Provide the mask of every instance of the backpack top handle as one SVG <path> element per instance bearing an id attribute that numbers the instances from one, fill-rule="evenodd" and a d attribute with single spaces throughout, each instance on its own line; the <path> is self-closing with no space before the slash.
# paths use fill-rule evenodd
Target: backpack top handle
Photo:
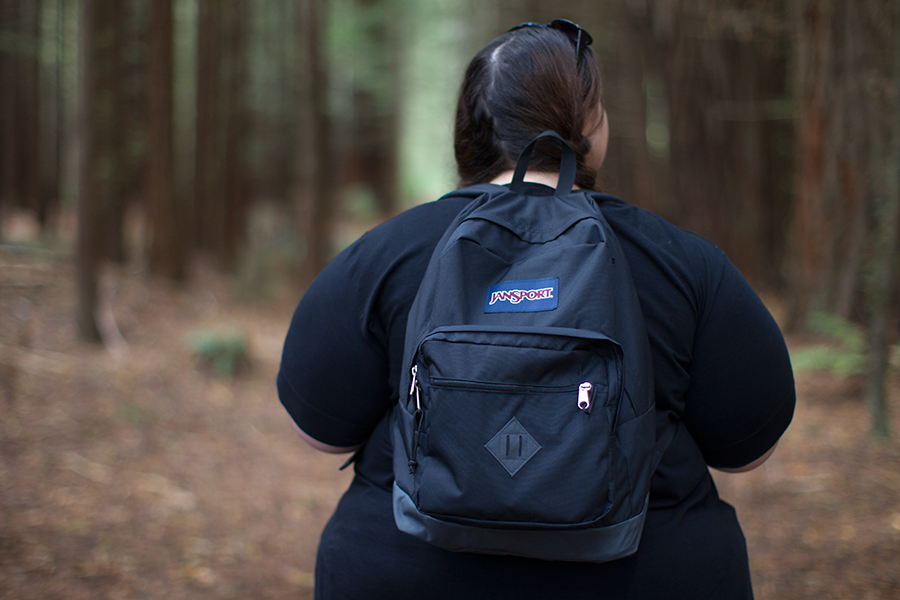
<path id="1" fill-rule="evenodd" d="M 524 184 L 524 177 L 530 163 L 532 151 L 537 141 L 544 138 L 552 138 L 558 140 L 562 151 L 561 155 L 559 180 L 553 196 L 565 196 L 572 192 L 576 175 L 576 156 L 570 145 L 555 131 L 549 130 L 538 135 L 524 148 L 517 161 L 513 179 L 510 185 L 510 190 L 519 194 L 523 194 Z"/>

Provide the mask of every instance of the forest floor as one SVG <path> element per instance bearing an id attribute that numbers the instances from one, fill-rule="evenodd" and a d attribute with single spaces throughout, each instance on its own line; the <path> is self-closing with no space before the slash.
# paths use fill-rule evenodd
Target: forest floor
<path id="1" fill-rule="evenodd" d="M 344 458 L 316 453 L 298 439 L 278 401 L 274 384 L 283 340 L 296 299 L 288 293 L 267 302 L 239 301 L 231 280 L 199 268 L 183 288 L 122 269 L 105 295 L 125 342 L 106 348 L 78 343 L 73 319 L 75 295 L 74 266 L 69 256 L 42 250 L 5 246 L 0 253 L 0 598 L 30 599 L 165 598 L 312 598 L 315 551 L 320 532 L 352 475 L 338 469 Z M 735 505 L 747 537 L 757 599 L 900 599 L 900 442 L 871 440 L 862 380 L 815 372 L 797 374 L 798 404 L 795 419 L 772 459 L 759 470 L 743 475 L 715 474 L 722 498 Z M 233 379 L 215 378 L 190 352 L 193 332 L 235 327 L 248 335 L 250 359 Z M 900 437 L 900 379 L 895 371 L 891 381 L 893 432 Z"/>

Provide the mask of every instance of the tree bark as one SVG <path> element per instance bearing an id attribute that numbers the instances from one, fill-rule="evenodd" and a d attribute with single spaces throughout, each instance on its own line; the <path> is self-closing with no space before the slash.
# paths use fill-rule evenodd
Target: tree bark
<path id="1" fill-rule="evenodd" d="M 98 0 L 82 0 L 80 69 L 79 134 L 79 157 L 78 232 L 76 255 L 77 271 L 77 299 L 76 318 L 80 339 L 90 342 L 101 342 L 96 316 L 98 294 L 97 283 L 97 270 L 102 251 L 102 215 L 99 199 L 97 175 L 98 171 L 97 116 L 94 106 L 97 91 L 96 72 L 97 63 L 96 44 L 97 25 L 99 14 Z"/>
<path id="2" fill-rule="evenodd" d="M 40 111 L 40 169 L 39 178 L 40 186 L 37 210 L 37 219 L 43 233 L 49 234 L 59 214 L 61 179 L 62 133 L 64 118 L 62 83 L 62 67 L 63 21 L 61 0 L 44 0 L 43 7 L 52 12 L 53 20 L 47 19 L 42 30 L 42 37 L 50 37 L 53 41 L 54 54 L 52 64 L 42 69 L 40 85 L 40 95 L 42 99 Z"/>
<path id="3" fill-rule="evenodd" d="M 244 156 L 248 132 L 248 117 L 244 97 L 247 81 L 245 53 L 249 7 L 244 0 L 226 3 L 215 1 L 201 3 L 198 8 L 198 64 L 195 171 L 194 176 L 194 199 L 191 215 L 195 246 L 213 255 L 221 268 L 232 270 L 235 266 L 238 248 L 242 239 L 244 220 L 249 204 L 247 178 Z"/>
<path id="4" fill-rule="evenodd" d="M 245 43 L 246 35 L 245 26 L 248 20 L 248 4 L 243 0 L 231 0 L 230 5 L 230 14 L 226 47 L 228 51 L 225 57 L 228 75 L 225 85 L 226 105 L 224 172 L 225 192 L 221 209 L 223 217 L 216 250 L 221 265 L 230 271 L 236 267 L 237 250 L 242 238 L 244 220 L 249 203 L 247 197 L 248 191 L 243 151 L 247 142 L 248 119 L 242 93 L 246 86 Z"/>
<path id="5" fill-rule="evenodd" d="M 881 26 L 869 31 L 859 23 L 866 4 L 843 0 L 794 0 L 794 18 L 796 28 L 795 75 L 797 182 L 796 202 L 792 218 L 790 276 L 788 290 L 788 329 L 803 329 L 810 311 L 823 311 L 849 316 L 860 308 L 858 303 L 869 228 L 864 197 L 867 193 L 865 166 L 868 161 L 881 159 L 868 149 L 873 142 L 865 124 L 867 109 L 882 112 L 871 100 L 871 90 L 865 89 L 881 66 L 865 37 L 878 37 Z"/>
<path id="6" fill-rule="evenodd" d="M 400 77 L 400 54 L 398 46 L 402 37 L 396 29 L 397 24 L 386 17 L 389 0 L 356 0 L 355 16 L 358 21 L 358 40 L 362 41 L 362 51 L 356 59 L 365 67 L 359 77 L 354 78 L 352 144 L 352 155 L 349 179 L 362 183 L 371 189 L 380 213 L 385 217 L 395 213 L 397 202 L 398 144 Z"/>
<path id="7" fill-rule="evenodd" d="M 788 44 L 777 3 L 727 1 L 713 4 L 696 0 L 672 0 L 647 4 L 648 18 L 639 13 L 630 22 L 646 30 L 641 81 L 647 104 L 644 142 L 653 158 L 652 172 L 669 171 L 662 176 L 649 174 L 636 190 L 642 196 L 653 192 L 652 207 L 668 219 L 718 244 L 751 281 L 768 285 L 778 281 L 776 265 L 784 250 L 780 245 L 760 243 L 774 240 L 783 228 L 778 207 L 790 202 L 790 193 L 777 173 L 791 168 L 780 149 L 790 137 L 790 130 L 779 122 L 787 119 L 776 108 L 788 94 L 784 60 L 775 50 Z M 655 189 L 649 187 L 647 181 L 659 181 Z"/>
<path id="8" fill-rule="evenodd" d="M 17 74 L 19 58 L 13 45 L 0 48 L 0 85 L 4 91 L 0 95 L 0 208 L 18 205 L 20 198 L 19 174 L 21 170 L 21 155 L 18 132 L 19 117 L 17 107 L 18 88 L 21 84 Z M 14 0 L 0 0 L 0 27 L 14 39 L 18 36 L 19 23 L 18 14 L 18 2 Z"/>
<path id="9" fill-rule="evenodd" d="M 890 320 L 897 313 L 895 296 L 898 286 L 898 262 L 900 255 L 900 45 L 896 37 L 900 32 L 900 17 L 895 9 L 894 14 L 883 15 L 886 21 L 892 23 L 893 36 L 887 38 L 893 41 L 887 46 L 892 48 L 890 82 L 887 94 L 888 104 L 893 109 L 890 115 L 887 160 L 884 164 L 884 195 L 875 201 L 875 213 L 878 217 L 874 234 L 875 250 L 874 269 L 875 273 L 873 289 L 870 296 L 871 316 L 869 327 L 869 366 L 868 401 L 872 419 L 872 431 L 875 436 L 885 438 L 890 436 L 887 389 Z"/>
<path id="10" fill-rule="evenodd" d="M 659 194 L 660 178 L 664 177 L 669 154 L 653 157 L 648 148 L 646 133 L 651 112 L 648 96 L 657 91 L 652 82 L 662 81 L 662 71 L 651 31 L 651 20 L 645 8 L 625 7 L 621 18 L 625 24 L 618 32 L 617 60 L 610 60 L 611 64 L 603 69 L 604 81 L 604 101 L 610 123 L 610 146 L 600 180 L 601 187 L 628 200 L 632 203 L 669 219 L 673 219 L 672 194 Z"/>
<path id="11" fill-rule="evenodd" d="M 21 205 L 36 214 L 41 214 L 40 178 L 40 168 L 41 150 L 39 146 L 40 137 L 40 107 L 42 100 L 39 93 L 40 69 L 39 53 L 40 49 L 40 32 L 41 0 L 31 0 L 20 5 L 21 45 L 22 54 L 20 60 L 18 95 L 21 132 L 21 145 L 19 150 L 22 156 L 21 173 L 22 181 L 21 196 Z"/>
<path id="12" fill-rule="evenodd" d="M 127 159 L 128 130 L 126 88 L 128 71 L 125 55 L 129 3 L 118 0 L 107 3 L 108 17 L 104 21 L 104 59 L 106 76 L 105 89 L 106 102 L 109 107 L 105 128 L 108 192 L 106 200 L 105 256 L 114 262 L 121 263 L 126 260 L 124 228 L 126 206 L 125 187 L 125 167 Z"/>
<path id="13" fill-rule="evenodd" d="M 333 140 L 333 126 L 328 103 L 329 80 L 327 63 L 320 33 L 325 30 L 325 20 L 320 10 L 320 0 L 306 0 L 305 11 L 300 12 L 298 22 L 300 37 L 305 40 L 305 69 L 309 83 L 306 89 L 310 114 L 307 130 L 309 149 L 308 161 L 301 165 L 310 183 L 301 193 L 299 200 L 300 229 L 303 235 L 306 250 L 301 270 L 301 283 L 307 287 L 330 260 L 331 222 L 337 200 Z"/>
<path id="14" fill-rule="evenodd" d="M 842 27 L 844 41 L 842 54 L 846 72 L 845 83 L 840 92 L 843 97 L 845 142 L 840 144 L 843 155 L 839 161 L 840 212 L 843 216 L 844 230 L 840 243 L 835 245 L 837 268 L 835 275 L 834 312 L 843 318 L 850 319 L 858 307 L 863 283 L 862 276 L 868 249 L 869 220 L 868 215 L 866 163 L 867 144 L 872 142 L 868 138 L 865 107 L 871 104 L 870 96 L 865 89 L 865 83 L 859 75 L 867 68 L 864 57 L 865 35 L 862 23 L 864 10 L 863 3 L 849 3 Z"/>
<path id="15" fill-rule="evenodd" d="M 198 4 L 198 60 L 196 122 L 196 142 L 194 192 L 194 200 L 192 208 L 192 227 L 196 246 L 200 249 L 211 251 L 215 246 L 213 233 L 220 211 L 216 211 L 216 201 L 223 197 L 222 141 L 221 128 L 222 118 L 220 73 L 221 69 L 221 36 L 220 1 L 208 0 Z"/>
<path id="16" fill-rule="evenodd" d="M 183 228 L 184 223 L 180 204 L 175 195 L 173 164 L 173 48 L 172 41 L 173 23 L 172 0 L 155 0 L 150 3 L 148 35 L 147 118 L 147 140 L 148 144 L 147 163 L 146 200 L 149 216 L 150 237 L 149 268 L 152 273 L 176 280 L 183 280 L 186 275 L 186 247 Z"/>

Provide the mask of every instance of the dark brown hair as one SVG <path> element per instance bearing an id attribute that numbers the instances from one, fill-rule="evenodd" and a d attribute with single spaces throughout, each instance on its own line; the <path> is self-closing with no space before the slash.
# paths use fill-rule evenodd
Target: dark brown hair
<path id="1" fill-rule="evenodd" d="M 575 45 L 564 33 L 545 27 L 528 27 L 501 35 L 486 46 L 473 58 L 467 69 L 458 100 L 455 131 L 455 154 L 461 187 L 490 181 L 505 171 L 514 169 L 517 157 L 528 143 L 543 131 L 554 130 L 575 150 L 577 161 L 576 185 L 584 189 L 596 189 L 596 174 L 585 165 L 585 157 L 592 145 L 584 131 L 595 115 L 602 96 L 602 84 L 599 70 L 590 47 L 583 48 L 581 57 L 577 58 Z M 532 156 L 531 169 L 549 172 L 559 171 L 560 150 L 558 144 L 551 142 L 537 144 Z"/>

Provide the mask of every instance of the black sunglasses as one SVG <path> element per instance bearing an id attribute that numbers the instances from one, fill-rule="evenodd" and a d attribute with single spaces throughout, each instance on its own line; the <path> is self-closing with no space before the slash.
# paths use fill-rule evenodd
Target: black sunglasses
<path id="1" fill-rule="evenodd" d="M 576 49 L 576 60 L 580 59 L 583 49 L 593 42 L 592 36 L 578 25 L 570 21 L 562 19 L 557 19 L 548 24 L 530 23 L 523 23 L 512 28 L 507 32 L 512 32 L 520 29 L 533 27 L 554 29 L 564 34 L 575 43 Z"/>

